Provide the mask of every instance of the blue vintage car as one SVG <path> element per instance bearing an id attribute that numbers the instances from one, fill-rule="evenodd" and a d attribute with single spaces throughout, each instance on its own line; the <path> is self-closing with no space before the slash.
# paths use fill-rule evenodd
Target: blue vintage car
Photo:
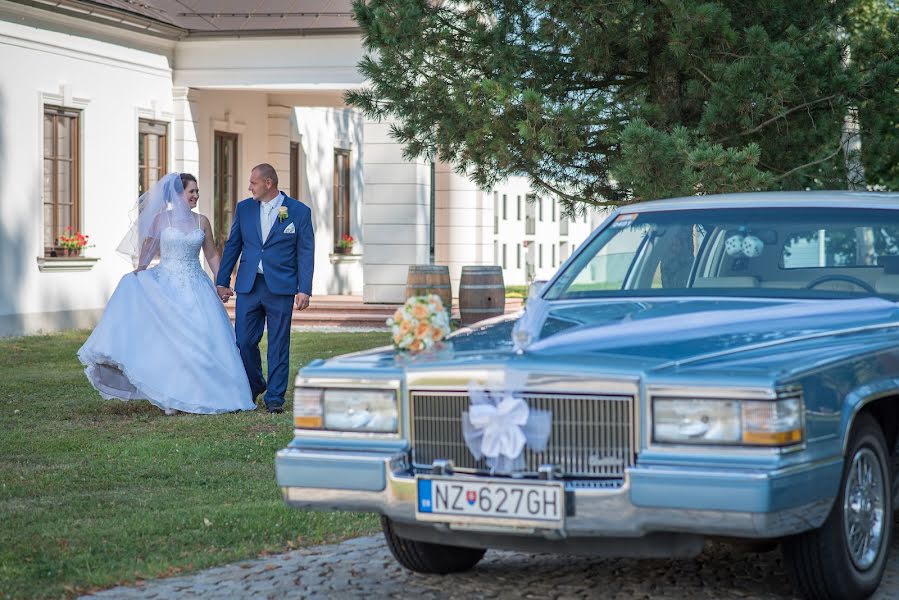
<path id="1" fill-rule="evenodd" d="M 443 349 L 410 355 L 387 347 L 311 363 L 297 376 L 294 402 L 295 438 L 277 457 L 277 479 L 287 503 L 295 507 L 379 512 L 389 547 L 402 566 L 422 573 L 449 573 L 473 568 L 487 548 L 639 557 L 694 556 L 709 538 L 779 544 L 798 591 L 807 598 L 864 599 L 878 587 L 892 538 L 899 388 L 899 193 L 802 192 L 709 196 L 640 203 L 615 210 L 545 286 L 529 298 L 523 313 L 486 321 L 453 333 Z"/>

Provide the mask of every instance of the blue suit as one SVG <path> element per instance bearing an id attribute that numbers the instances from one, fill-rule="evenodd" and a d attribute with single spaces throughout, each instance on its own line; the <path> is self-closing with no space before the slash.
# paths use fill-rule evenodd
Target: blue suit
<path id="1" fill-rule="evenodd" d="M 266 408 L 283 407 L 288 376 L 290 329 L 295 293 L 311 294 L 314 259 L 314 234 L 311 221 L 311 211 L 307 206 L 285 195 L 282 204 L 289 214 L 283 221 L 276 218 L 267 238 L 262 239 L 259 201 L 249 198 L 237 204 L 230 235 L 225 245 L 216 281 L 217 286 L 230 287 L 230 277 L 239 255 L 240 259 L 234 290 L 237 294 L 235 327 L 237 343 L 254 398 L 265 389 Z M 258 345 L 266 325 L 268 330 L 268 382 L 264 379 Z M 265 274 L 257 273 L 260 260 Z M 284 233 L 293 224 L 293 232 Z"/>

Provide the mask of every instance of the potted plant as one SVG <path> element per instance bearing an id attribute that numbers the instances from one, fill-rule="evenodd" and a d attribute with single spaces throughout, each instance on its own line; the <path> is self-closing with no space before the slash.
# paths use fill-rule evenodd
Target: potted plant
<path id="1" fill-rule="evenodd" d="M 338 254 L 351 254 L 355 241 L 353 237 L 348 234 L 344 234 L 338 241 L 336 250 Z"/>
<path id="2" fill-rule="evenodd" d="M 83 249 L 92 246 L 88 246 L 89 236 L 77 231 L 73 231 L 69 225 L 64 228 L 64 233 L 58 238 L 58 246 L 62 248 L 65 256 L 80 256 Z"/>

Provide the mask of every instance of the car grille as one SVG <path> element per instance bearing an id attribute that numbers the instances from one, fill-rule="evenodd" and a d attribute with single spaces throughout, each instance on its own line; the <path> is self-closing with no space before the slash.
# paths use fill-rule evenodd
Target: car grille
<path id="1" fill-rule="evenodd" d="M 525 448 L 523 455 L 525 462 L 523 474 L 536 474 L 539 465 L 552 464 L 567 476 L 623 478 L 625 468 L 635 463 L 635 443 L 633 434 L 633 398 L 627 396 L 579 395 L 524 393 L 523 397 L 532 409 L 551 411 L 552 415 L 552 428 L 546 449 L 542 452 L 535 452 Z M 456 470 L 466 472 L 487 472 L 485 460 L 475 460 L 465 445 L 461 424 L 462 412 L 468 410 L 469 396 L 464 392 L 435 392 L 411 391 L 410 396 L 413 464 L 417 468 L 429 468 L 436 459 L 451 460 Z"/>

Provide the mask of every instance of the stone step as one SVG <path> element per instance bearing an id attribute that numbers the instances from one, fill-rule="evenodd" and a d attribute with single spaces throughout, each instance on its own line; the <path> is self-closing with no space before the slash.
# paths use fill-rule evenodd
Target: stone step
<path id="1" fill-rule="evenodd" d="M 303 311 L 295 311 L 292 316 L 292 326 L 365 328 L 386 328 L 386 319 L 393 314 L 400 304 L 364 304 L 359 296 L 321 296 L 313 297 L 308 308 Z M 515 312 L 521 308 L 522 300 L 517 298 L 506 298 L 505 314 Z M 224 306 L 230 319 L 234 321 L 235 304 L 233 300 Z M 460 316 L 458 305 L 453 304 L 451 318 L 459 320 Z"/>

